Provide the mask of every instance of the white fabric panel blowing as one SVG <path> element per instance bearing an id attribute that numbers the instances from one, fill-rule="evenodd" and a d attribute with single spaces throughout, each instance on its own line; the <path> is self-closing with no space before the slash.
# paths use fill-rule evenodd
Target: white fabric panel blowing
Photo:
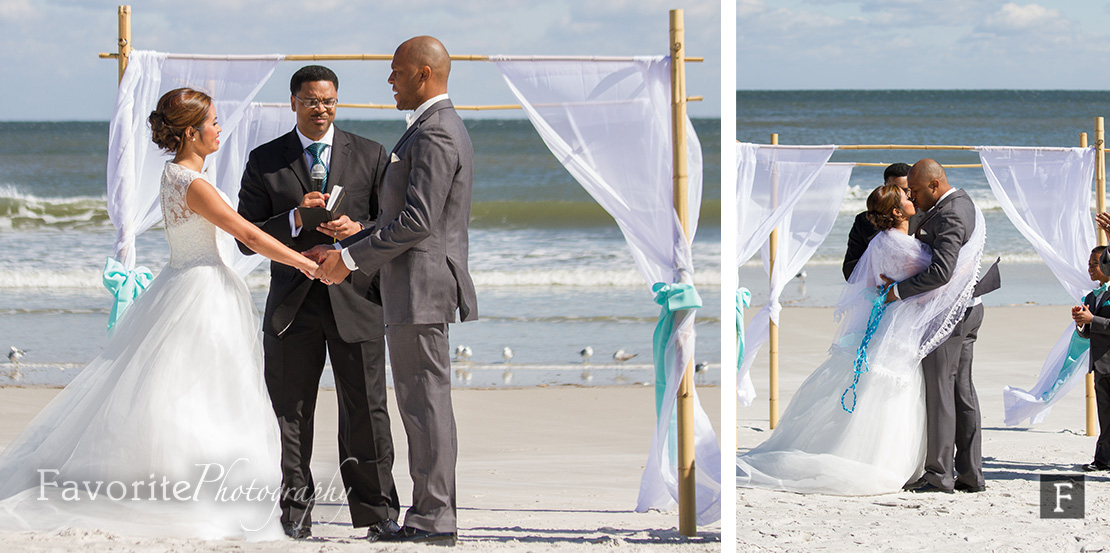
<path id="1" fill-rule="evenodd" d="M 818 201 L 833 201 L 827 195 L 832 188 L 824 192 L 816 192 L 816 198 L 811 198 L 813 188 L 835 149 L 834 145 L 820 146 L 772 146 L 737 143 L 738 183 L 737 197 L 738 229 L 738 265 L 744 264 L 766 243 L 772 230 L 777 228 L 785 229 L 784 222 L 804 197 Z M 751 360 L 766 337 L 768 317 L 762 310 L 754 318 L 745 333 L 745 357 L 737 376 L 737 399 L 745 406 L 750 405 L 756 396 L 750 373 Z M 833 185 L 836 178 L 843 177 L 843 168 L 827 175 L 833 180 L 823 179 L 822 189 Z M 807 211 L 821 208 L 817 203 L 807 201 Z M 838 198 L 835 203 L 824 207 L 838 210 L 841 202 Z M 778 301 L 769 301 L 765 309 L 774 309 L 777 323 L 777 309 L 770 306 Z M 780 259 L 785 260 L 787 250 L 779 249 Z M 784 230 L 780 235 L 780 242 L 790 232 Z M 800 263 L 804 264 L 812 255 L 811 251 Z M 756 336 L 764 335 L 762 340 L 752 341 Z M 792 277 L 797 271 L 788 273 Z M 839 198 L 844 197 L 841 189 Z"/>
<path id="2" fill-rule="evenodd" d="M 979 147 L 979 153 L 988 182 L 1006 215 L 1032 246 L 1077 304 L 1097 284 L 1091 281 L 1086 269 L 1091 250 L 1095 246 L 1094 227 L 1090 215 L 1095 158 L 1095 148 L 1027 148 Z M 1075 327 L 1069 322 L 1044 364 L 1036 385 L 1030 391 L 1008 386 L 1004 388 L 1005 423 L 1016 426 L 1026 419 L 1035 424 L 1044 420 L 1052 405 L 1085 378 L 1086 365 L 1070 374 L 1062 385 L 1056 384 L 1068 353 L 1068 343 Z"/>
<path id="3" fill-rule="evenodd" d="M 226 142 L 233 135 L 247 107 L 262 86 L 270 77 L 281 57 L 243 60 L 211 59 L 169 59 L 165 53 L 137 50 L 132 53 L 118 91 L 116 104 L 109 130 L 109 152 L 107 166 L 107 209 L 118 234 L 113 256 L 131 271 L 136 263 L 135 238 L 160 220 L 159 189 L 164 162 L 172 157 L 160 151 L 151 141 L 151 133 L 147 120 L 162 94 L 173 89 L 186 86 L 202 90 L 213 97 L 221 126 L 225 129 L 221 139 Z M 237 190 L 242 167 L 237 172 L 227 167 L 220 172 L 219 151 L 208 158 L 208 176 L 215 185 L 226 193 L 231 185 Z"/>
<path id="4" fill-rule="evenodd" d="M 616 221 L 630 247 L 636 265 L 649 286 L 658 283 L 693 285 L 693 269 L 689 240 L 695 235 L 702 188 L 701 148 L 689 119 L 685 122 L 689 181 L 688 197 L 691 210 L 689 239 L 684 235 L 673 203 L 670 60 L 664 57 L 642 57 L 628 61 L 606 60 L 561 60 L 501 57 L 491 57 L 546 145 L 569 172 Z M 710 421 L 693 391 L 698 522 L 703 525 L 720 519 L 721 471 L 719 446 Z M 642 480 L 637 510 L 671 507 L 677 497 L 677 477 L 667 444 L 670 416 L 660 415 Z M 694 314 L 692 309 L 674 327 L 667 343 L 665 400 L 661 412 L 671 414 L 682 374 L 694 356 Z"/>

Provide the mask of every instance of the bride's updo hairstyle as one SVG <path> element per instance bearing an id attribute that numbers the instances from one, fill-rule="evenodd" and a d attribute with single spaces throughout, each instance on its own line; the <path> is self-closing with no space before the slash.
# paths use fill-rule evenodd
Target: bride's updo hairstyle
<path id="1" fill-rule="evenodd" d="M 152 141 L 163 150 L 169 153 L 179 152 L 184 142 L 186 129 L 192 127 L 199 131 L 206 118 L 212 103 L 211 97 L 203 92 L 188 88 L 178 88 L 165 93 L 159 100 L 156 108 L 147 118 L 152 131 Z"/>
<path id="2" fill-rule="evenodd" d="M 898 224 L 898 220 L 893 213 L 894 209 L 901 207 L 902 197 L 902 190 L 895 184 L 886 184 L 872 191 L 868 197 L 866 204 L 867 208 L 866 217 L 880 232 L 894 227 Z"/>

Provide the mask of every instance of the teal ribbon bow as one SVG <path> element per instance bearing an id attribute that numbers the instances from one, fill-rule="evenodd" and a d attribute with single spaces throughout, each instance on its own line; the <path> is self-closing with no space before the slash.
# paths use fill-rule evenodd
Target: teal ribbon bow
<path id="1" fill-rule="evenodd" d="M 750 308 L 751 294 L 747 288 L 741 287 L 736 292 L 736 320 L 737 346 L 738 356 L 736 366 L 738 372 L 741 368 L 744 362 L 745 348 L 744 323 L 744 309 Z"/>
<path id="2" fill-rule="evenodd" d="M 655 294 L 654 302 L 662 306 L 653 337 L 653 356 L 655 373 L 656 409 L 659 417 L 664 397 L 667 378 L 665 349 L 674 325 L 675 312 L 681 310 L 694 309 L 702 307 L 702 301 L 693 285 L 689 284 L 667 284 L 660 282 L 653 285 L 652 289 Z"/>
<path id="3" fill-rule="evenodd" d="M 104 286 L 113 295 L 115 299 L 109 315 L 108 328 L 110 330 L 136 298 L 147 288 L 154 277 L 149 269 L 145 267 L 138 267 L 134 270 L 128 271 L 123 264 L 113 258 L 107 258 L 102 277 Z"/>
<path id="4" fill-rule="evenodd" d="M 666 347 L 673 330 L 676 311 L 700 308 L 703 302 L 693 285 L 680 283 L 672 284 L 658 282 L 651 287 L 655 295 L 654 302 L 662 306 L 653 337 L 653 358 L 655 373 L 655 393 L 657 417 L 662 417 L 662 406 L 666 394 L 667 380 L 667 364 Z M 672 411 L 670 418 L 669 441 L 669 452 L 672 459 L 676 458 L 676 449 L 677 421 Z"/>

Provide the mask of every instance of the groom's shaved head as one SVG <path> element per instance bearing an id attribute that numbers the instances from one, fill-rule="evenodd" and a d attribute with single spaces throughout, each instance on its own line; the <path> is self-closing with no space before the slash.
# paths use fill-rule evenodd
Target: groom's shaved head
<path id="1" fill-rule="evenodd" d="M 411 61 L 421 66 L 427 66 L 431 68 L 434 77 L 438 77 L 445 84 L 450 71 L 451 61 L 448 52 L 439 40 L 430 36 L 420 36 L 410 39 L 402 44 L 400 48 L 406 48 Z"/>
<path id="2" fill-rule="evenodd" d="M 919 161 L 913 165 L 908 176 L 908 183 L 910 190 L 910 198 L 918 209 L 929 209 L 934 206 L 941 196 L 951 188 L 947 181 L 946 175 L 942 166 L 934 160 L 926 158 Z"/>
<path id="3" fill-rule="evenodd" d="M 403 42 L 395 51 L 391 66 L 392 71 L 388 80 L 393 87 L 398 109 L 407 110 L 415 109 L 427 100 L 447 92 L 447 83 L 451 62 L 450 57 L 442 43 L 433 37 L 427 36 L 418 36 Z"/>

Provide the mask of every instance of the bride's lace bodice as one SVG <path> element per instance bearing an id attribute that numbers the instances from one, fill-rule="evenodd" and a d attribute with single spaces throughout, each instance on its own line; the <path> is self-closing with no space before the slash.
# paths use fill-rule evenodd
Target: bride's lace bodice
<path id="1" fill-rule="evenodd" d="M 222 263 L 217 245 L 217 227 L 203 217 L 190 209 L 186 201 L 186 193 L 191 182 L 198 178 L 203 178 L 202 174 L 171 162 L 167 162 L 161 179 L 161 205 L 164 218 L 165 230 L 170 249 L 170 267 L 179 268 L 191 265 L 209 265 Z"/>

